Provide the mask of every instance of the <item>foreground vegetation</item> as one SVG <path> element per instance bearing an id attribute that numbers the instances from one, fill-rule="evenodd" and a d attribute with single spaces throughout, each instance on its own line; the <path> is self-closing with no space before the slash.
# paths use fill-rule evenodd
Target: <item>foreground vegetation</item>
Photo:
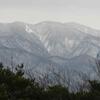
<path id="1" fill-rule="evenodd" d="M 89 87 L 88 91 L 80 91 L 73 93 L 74 92 L 69 92 L 68 88 L 60 85 L 48 86 L 47 88 L 40 86 L 38 82 L 35 81 L 35 79 L 26 78 L 24 77 L 24 73 L 22 69 L 23 69 L 23 63 L 22 65 L 18 65 L 15 70 L 14 72 L 9 69 L 5 69 L 2 63 L 0 63 L 0 100 L 100 100 L 100 83 L 97 81 L 89 81 Z"/>

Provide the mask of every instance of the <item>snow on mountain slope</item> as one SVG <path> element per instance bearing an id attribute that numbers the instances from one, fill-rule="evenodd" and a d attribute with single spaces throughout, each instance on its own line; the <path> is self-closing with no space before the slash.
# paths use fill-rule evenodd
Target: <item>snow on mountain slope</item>
<path id="1" fill-rule="evenodd" d="M 51 65 L 57 67 L 66 69 L 69 68 L 78 70 L 80 69 L 86 71 L 88 71 L 86 69 L 92 70 L 91 69 L 90 67 L 91 65 L 89 61 L 90 59 L 93 65 L 95 63 L 93 60 L 94 58 L 100 50 L 100 31 L 95 30 L 79 24 L 73 23 L 69 23 L 49 22 L 42 22 L 34 25 L 20 22 L 13 22 L 15 23 L 0 24 L 0 61 L 5 62 L 10 65 L 11 61 L 11 56 L 13 56 L 13 59 L 15 63 L 23 63 L 26 65 L 24 66 L 29 66 L 28 70 L 29 68 L 32 72 L 32 69 L 40 70 L 45 71 L 43 70 L 47 68 L 45 67 L 51 67 Z M 82 67 L 80 66 L 81 64 L 82 66 Z M 89 60 L 86 59 L 88 58 Z"/>
<path id="2" fill-rule="evenodd" d="M 94 57 L 95 57 L 100 48 L 100 37 L 97 37 L 96 35 L 96 31 L 99 35 L 100 33 L 100 31 L 97 31 L 90 28 L 84 26 L 84 28 L 83 27 L 83 26 L 79 24 L 75 24 L 74 22 L 74 24 L 70 23 L 66 24 L 65 22 L 65 24 L 56 22 L 44 22 L 31 26 L 30 26 L 32 30 L 36 31 L 35 32 L 42 42 L 44 45 L 46 49 L 47 47 L 48 52 L 53 56 L 59 56 L 63 57 L 68 58 L 76 56 L 78 56 L 82 53 L 83 54 L 88 54 Z M 86 27 L 88 31 L 88 32 L 84 30 Z"/>
<path id="3" fill-rule="evenodd" d="M 48 55 L 49 56 L 48 52 L 45 48 L 43 44 L 33 32 L 33 34 L 29 34 L 26 30 L 26 24 L 24 23 L 15 22 L 15 23 L 4 24 L 0 24 L 0 62 L 4 62 L 4 64 L 9 65 L 11 65 L 11 57 L 13 57 L 13 60 L 15 64 L 22 63 L 24 63 L 25 66 L 29 66 L 30 67 L 29 69 L 33 68 L 37 66 L 42 66 L 46 65 L 50 63 L 51 62 L 47 60 Z"/>
<path id="4" fill-rule="evenodd" d="M 67 27 L 72 27 L 78 30 L 91 35 L 95 36 L 99 36 L 100 38 L 100 30 L 98 30 L 88 27 L 84 25 L 80 25 L 82 24 L 71 22 L 73 23 L 65 23 Z"/>
<path id="5" fill-rule="evenodd" d="M 9 30 L 10 31 L 6 32 L 6 29 L 4 29 L 6 27 L 2 27 L 5 31 L 2 32 L 4 33 L 0 32 L 0 35 L 3 35 L 1 36 L 0 37 L 0 44 L 6 47 L 11 48 L 22 49 L 30 52 L 35 54 L 38 53 L 40 55 L 45 55 L 47 52 L 44 47 L 43 45 L 36 35 L 32 34 L 29 35 L 27 31 L 24 29 L 26 28 L 24 24 L 20 23 L 13 23 L 8 25 L 9 29 Z"/>

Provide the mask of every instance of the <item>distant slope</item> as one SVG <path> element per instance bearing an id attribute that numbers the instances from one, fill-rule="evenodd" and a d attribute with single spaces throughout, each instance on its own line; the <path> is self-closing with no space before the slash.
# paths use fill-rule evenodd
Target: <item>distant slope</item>
<path id="1" fill-rule="evenodd" d="M 82 71 L 84 70 L 85 72 L 93 70 L 92 68 L 92 64 L 94 67 L 94 59 L 99 51 L 100 51 L 100 31 L 98 30 L 93 29 L 86 26 L 75 23 L 69 23 L 49 22 L 42 22 L 34 25 L 21 22 L 13 22 L 15 23 L 10 23 L 4 24 L 0 23 L 0 61 L 3 62 L 8 65 L 11 65 L 11 57 L 13 57 L 13 60 L 14 64 L 20 63 L 24 63 L 26 67 L 26 69 L 28 69 L 32 71 L 37 70 L 45 71 L 47 69 L 45 68 L 57 67 L 61 69 L 63 68 L 66 70 L 69 68 L 73 70 Z M 91 60 L 91 64 L 90 62 Z"/>

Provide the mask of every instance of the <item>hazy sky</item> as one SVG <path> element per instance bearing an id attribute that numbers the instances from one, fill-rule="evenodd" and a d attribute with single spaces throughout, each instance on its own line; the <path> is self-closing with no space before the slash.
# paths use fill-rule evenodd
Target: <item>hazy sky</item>
<path id="1" fill-rule="evenodd" d="M 68 22 L 78 22 L 85 25 L 91 26 L 95 28 L 100 29 L 100 0 L 0 0 L 0 22 L 7 22 L 18 21 L 22 21 L 30 23 L 36 23 L 42 21 L 51 21 Z"/>

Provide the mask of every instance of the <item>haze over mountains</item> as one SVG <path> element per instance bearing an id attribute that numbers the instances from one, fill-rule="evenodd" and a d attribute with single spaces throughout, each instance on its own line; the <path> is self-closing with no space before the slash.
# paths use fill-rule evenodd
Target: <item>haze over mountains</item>
<path id="1" fill-rule="evenodd" d="M 100 31 L 91 28 L 77 23 L 69 23 L 49 22 L 42 22 L 34 25 L 21 22 L 16 22 L 12 23 L 1 23 L 0 26 L 0 61 L 6 64 L 7 65 L 11 65 L 12 59 L 13 61 L 13 64 L 24 63 L 27 69 L 32 70 L 43 70 L 43 71 L 47 68 L 53 66 L 59 67 L 60 69 L 64 68 L 65 69 L 72 69 L 72 70 L 88 72 L 93 71 L 92 66 L 94 66 L 94 60 L 100 50 Z"/>

